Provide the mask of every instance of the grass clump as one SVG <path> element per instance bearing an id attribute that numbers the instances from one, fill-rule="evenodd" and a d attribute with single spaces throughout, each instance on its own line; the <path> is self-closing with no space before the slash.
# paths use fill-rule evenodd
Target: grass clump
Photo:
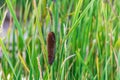
<path id="1" fill-rule="evenodd" d="M 1 74 L 0 75 L 0 79 L 16 79 L 14 80 L 21 79 L 28 79 L 33 80 L 31 79 L 39 80 L 37 79 L 44 80 L 57 80 L 55 79 L 62 80 L 83 80 L 87 79 L 94 80 L 92 79 L 99 80 L 115 80 L 120 79 L 119 75 L 120 75 L 119 67 L 120 59 L 120 20 L 119 21 L 120 11 L 119 0 L 15 0 L 9 1 L 11 0 L 4 0 L 6 1 L 0 0 L 0 25 L 1 23 L 0 32 L 0 56 L 0 70 Z M 48 57 L 47 42 L 47 37 L 50 32 L 53 32 L 55 35 L 55 47 L 53 51 L 55 58 L 51 65 L 49 65 Z M 11 14 L 12 20 L 12 26 L 6 32 L 4 39 L 1 35 L 3 29 L 4 31 L 4 27 L 2 24 L 4 13 L 7 8 Z"/>

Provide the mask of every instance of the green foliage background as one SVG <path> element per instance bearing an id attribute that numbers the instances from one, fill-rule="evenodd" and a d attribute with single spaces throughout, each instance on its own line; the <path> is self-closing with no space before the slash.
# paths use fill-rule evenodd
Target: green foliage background
<path id="1" fill-rule="evenodd" d="M 9 9 L 13 20 L 13 24 L 10 30 L 7 34 L 4 39 L 0 37 L 0 46 L 2 49 L 2 53 L 3 55 L 0 60 L 0 71 L 2 71 L 0 78 L 6 80 L 8 75 L 10 75 L 10 79 L 15 79 L 15 80 L 24 78 L 32 80 L 32 79 L 39 80 L 37 79 L 44 80 L 84 80 L 88 79 L 93 80 L 119 80 L 120 78 L 120 39 L 120 0 L 8 0 L 0 1 L 0 22 L 1 24 L 5 9 Z M 47 34 L 51 31 L 55 33 L 56 39 L 55 59 L 51 67 L 48 63 L 47 42 L 46 44 Z"/>

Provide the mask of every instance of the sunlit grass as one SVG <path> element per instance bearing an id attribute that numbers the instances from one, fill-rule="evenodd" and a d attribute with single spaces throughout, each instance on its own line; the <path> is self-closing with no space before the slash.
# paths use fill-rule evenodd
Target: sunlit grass
<path id="1" fill-rule="evenodd" d="M 4 37 L 0 37 L 0 49 L 1 47 L 0 55 L 2 52 L 2 57 L 0 57 L 0 62 L 1 68 L 0 75 L 1 73 L 0 79 L 8 79 L 8 78 L 17 80 L 18 79 L 22 79 L 24 78 L 32 80 L 32 79 L 39 80 L 37 79 L 44 80 L 84 80 L 88 79 L 93 80 L 119 80 L 120 70 L 119 71 L 120 61 L 120 18 L 120 1 L 118 0 L 10 0 L 6 0 L 3 2 L 0 1 L 1 6 L 0 7 L 0 23 L 2 22 L 4 13 L 8 8 L 10 12 L 12 17 L 12 28 L 8 31 Z M 47 40 L 47 36 L 49 32 L 55 32 L 56 42 L 55 55 L 55 59 L 52 65 L 49 65 L 48 61 Z M 1 29 L 0 33 L 3 31 Z"/>

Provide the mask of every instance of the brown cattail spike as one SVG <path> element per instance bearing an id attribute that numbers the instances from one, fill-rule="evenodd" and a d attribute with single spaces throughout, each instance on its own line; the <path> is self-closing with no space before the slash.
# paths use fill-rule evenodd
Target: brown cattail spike
<path id="1" fill-rule="evenodd" d="M 55 36 L 54 32 L 49 32 L 47 39 L 47 44 L 48 56 L 48 61 L 50 65 L 53 63 L 55 56 L 55 42 L 56 44 Z"/>

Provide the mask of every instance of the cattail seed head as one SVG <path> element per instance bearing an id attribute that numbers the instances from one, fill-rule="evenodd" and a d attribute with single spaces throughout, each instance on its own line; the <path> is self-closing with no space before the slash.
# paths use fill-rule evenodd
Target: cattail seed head
<path id="1" fill-rule="evenodd" d="M 55 42 L 56 44 L 55 36 L 54 32 L 49 32 L 47 39 L 47 45 L 48 57 L 48 61 L 51 66 L 55 58 Z"/>

